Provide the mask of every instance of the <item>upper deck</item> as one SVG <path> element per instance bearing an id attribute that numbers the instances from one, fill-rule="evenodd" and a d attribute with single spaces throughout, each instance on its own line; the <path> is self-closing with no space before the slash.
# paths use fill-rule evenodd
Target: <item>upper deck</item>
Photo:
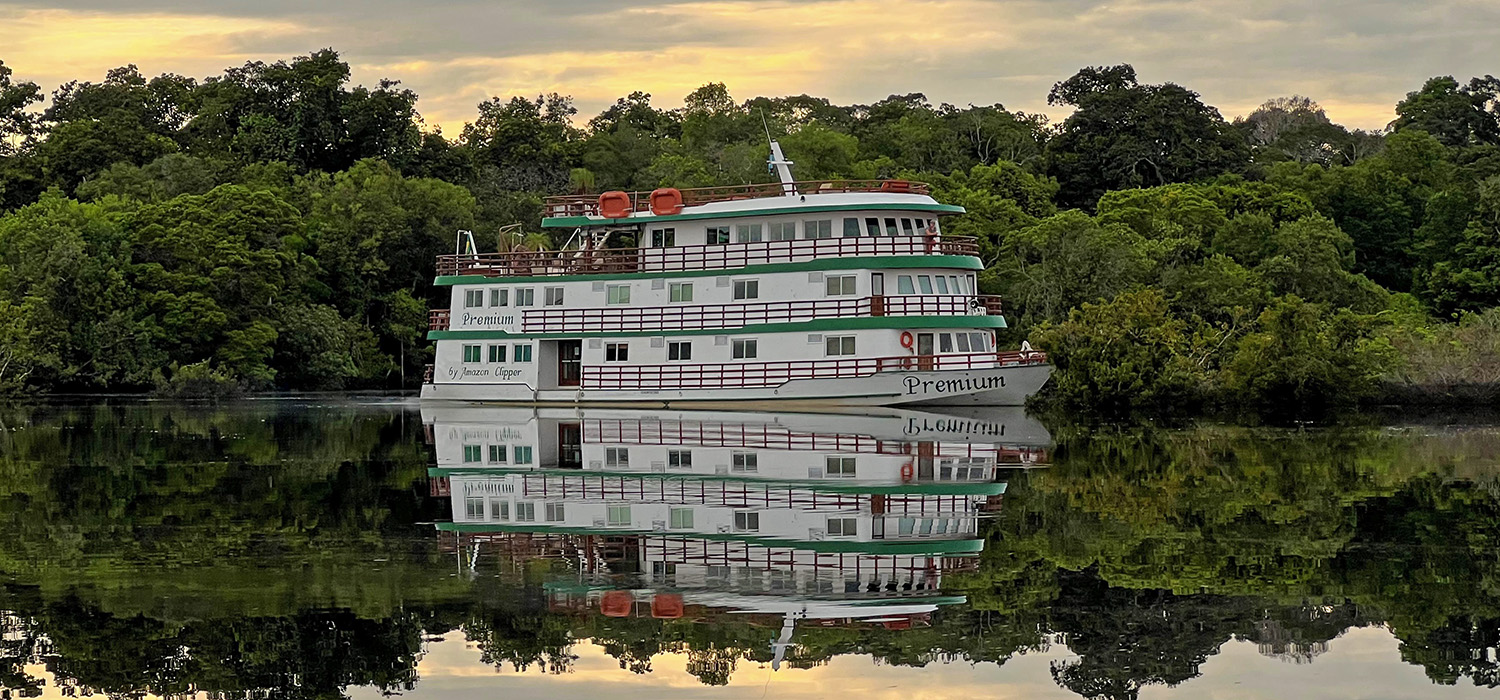
<path id="1" fill-rule="evenodd" d="M 857 203 L 925 205 L 935 205 L 946 213 L 961 213 L 963 208 L 938 206 L 930 196 L 930 187 L 925 183 L 901 180 L 822 180 L 785 183 L 781 182 L 679 189 L 681 213 L 667 214 L 653 210 L 653 195 L 662 190 L 617 193 L 625 196 L 627 217 L 609 217 L 602 211 L 600 195 L 571 195 L 547 197 L 544 202 L 545 226 L 568 226 L 610 223 L 622 218 L 642 218 L 654 220 L 711 213 L 731 213 L 763 208 L 774 209 L 794 206 L 801 209 Z M 854 202 L 846 197 L 829 198 L 829 195 L 846 195 L 851 194 L 871 195 Z"/>

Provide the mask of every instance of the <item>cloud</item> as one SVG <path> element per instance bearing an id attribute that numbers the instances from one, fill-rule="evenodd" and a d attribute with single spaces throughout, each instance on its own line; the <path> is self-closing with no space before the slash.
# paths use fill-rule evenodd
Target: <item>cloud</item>
<path id="1" fill-rule="evenodd" d="M 98 79 L 108 68 L 134 61 L 145 73 L 178 72 L 201 77 L 248 60 L 277 60 L 329 46 L 339 49 L 361 83 L 392 77 L 418 92 L 427 121 L 453 133 L 485 98 L 557 92 L 574 95 L 585 117 L 635 89 L 653 93 L 659 105 L 674 106 L 695 86 L 724 81 L 736 97 L 813 93 L 841 103 L 868 103 L 896 93 L 923 92 L 936 102 L 991 104 L 1044 113 L 1047 89 L 1085 65 L 1133 63 L 1144 82 L 1175 82 L 1196 90 L 1228 117 L 1247 113 L 1267 98 L 1298 93 L 1320 101 L 1334 119 L 1353 127 L 1378 128 L 1390 120 L 1395 102 L 1431 75 L 1495 73 L 1494 48 L 1500 45 L 1500 4 L 1484 0 L 1332 0 L 1316 3 L 1288 0 L 775 0 L 644 0 L 551 2 L 454 0 L 421 4 L 384 0 L 304 2 L 285 0 L 148 0 L 126 3 L 98 0 L 57 0 L 44 6 L 0 5 L 3 59 L 22 77 L 53 85 L 69 79 Z"/>

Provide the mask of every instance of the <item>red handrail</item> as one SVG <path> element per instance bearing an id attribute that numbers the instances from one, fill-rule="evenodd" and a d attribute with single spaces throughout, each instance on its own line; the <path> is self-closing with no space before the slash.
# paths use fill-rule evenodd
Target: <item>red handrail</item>
<path id="1" fill-rule="evenodd" d="M 585 366 L 582 371 L 582 387 L 586 389 L 718 389 L 774 386 L 797 379 L 853 378 L 870 376 L 883 371 L 918 371 L 964 369 L 990 369 L 1000 367 L 1037 365 L 1047 363 L 1046 354 L 1038 352 L 1001 352 L 940 355 L 758 362 L 703 364 L 607 365 Z"/>
<path id="2" fill-rule="evenodd" d="M 429 311 L 429 330 L 436 330 L 440 331 L 449 329 L 451 322 L 451 313 L 449 309 L 434 309 Z"/>
<path id="3" fill-rule="evenodd" d="M 436 266 L 438 276 L 475 275 L 490 277 L 687 271 L 736 268 L 759 264 L 803 262 L 821 258 L 899 255 L 937 255 L 978 256 L 979 249 L 974 237 L 938 237 L 918 235 L 913 236 L 848 237 L 679 246 L 656 248 L 545 251 L 526 251 L 438 256 Z"/>
<path id="4" fill-rule="evenodd" d="M 955 295 L 924 296 L 902 295 L 893 296 L 701 305 L 668 305 L 648 307 L 618 307 L 528 310 L 523 313 L 521 332 L 526 333 L 566 333 L 698 330 L 741 327 L 755 324 L 800 322 L 819 319 L 878 316 L 998 315 L 1000 298 L 987 296 Z"/>
<path id="5" fill-rule="evenodd" d="M 683 206 L 693 206 L 716 202 L 784 196 L 789 193 L 803 195 L 837 193 L 860 193 L 881 192 L 899 194 L 929 195 L 930 187 L 926 183 L 901 180 L 819 180 L 793 182 L 789 186 L 781 182 L 680 189 Z M 544 201 L 545 217 L 586 216 L 599 216 L 599 194 L 548 196 Z M 650 191 L 625 192 L 632 212 L 651 212 Z"/>

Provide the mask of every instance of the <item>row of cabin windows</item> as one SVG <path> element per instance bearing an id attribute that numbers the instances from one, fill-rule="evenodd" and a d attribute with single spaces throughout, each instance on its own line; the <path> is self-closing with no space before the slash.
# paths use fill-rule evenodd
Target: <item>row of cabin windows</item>
<path id="1" fill-rule="evenodd" d="M 477 363 L 485 361 L 485 346 L 477 344 L 465 344 L 462 350 L 463 363 Z M 531 363 L 533 355 L 531 344 L 515 344 L 511 350 L 512 361 L 519 363 Z M 507 361 L 507 344 L 488 344 L 487 362 L 496 363 L 502 363 Z"/>
<path id="2" fill-rule="evenodd" d="M 465 444 L 463 448 L 463 463 L 515 464 L 520 465 L 532 464 L 532 446 L 524 445 L 518 445 L 512 446 L 509 452 L 511 460 L 507 461 L 508 450 L 506 444 L 491 444 L 487 445 Z M 482 459 L 487 455 L 488 459 Z"/>
<path id="3" fill-rule="evenodd" d="M 942 333 L 937 335 L 938 345 L 937 350 L 940 354 L 947 353 L 954 353 L 985 352 L 993 350 L 993 337 L 990 333 L 982 332 L 970 332 L 968 333 Z"/>
<path id="4" fill-rule="evenodd" d="M 794 240 L 798 238 L 798 221 L 780 221 L 779 222 L 711 225 L 705 228 L 705 239 L 708 244 L 749 243 L 757 242 Z M 843 237 L 878 236 L 910 236 L 937 233 L 937 219 L 899 217 L 845 217 L 842 222 Z M 824 239 L 833 237 L 834 228 L 832 219 L 801 221 L 802 239 Z M 650 230 L 649 240 L 653 248 L 675 247 L 675 226 Z"/>
<path id="5" fill-rule="evenodd" d="M 963 295 L 975 294 L 971 277 L 959 275 L 898 275 L 897 280 L 897 293 L 905 295 L 918 294 Z M 829 275 L 824 278 L 826 296 L 848 296 L 857 294 L 857 275 Z M 759 279 L 739 279 L 732 282 L 733 300 L 751 300 L 759 298 Z M 692 282 L 671 282 L 669 286 L 669 303 L 694 302 L 694 289 Z M 606 285 L 606 304 L 613 305 L 631 303 L 631 284 Z M 564 295 L 562 287 L 544 287 L 544 305 L 559 306 L 563 304 Z M 489 295 L 490 307 L 509 306 L 509 289 L 491 289 Z M 484 306 L 484 290 L 467 290 L 465 294 L 465 307 L 472 308 Z M 531 306 L 535 289 L 516 289 L 516 306 Z"/>
<path id="6" fill-rule="evenodd" d="M 917 294 L 919 289 L 921 294 L 962 295 L 971 295 L 975 293 L 971 280 L 968 276 L 952 275 L 899 275 L 897 279 L 897 293 L 905 295 Z"/>
<path id="7" fill-rule="evenodd" d="M 468 519 L 473 520 L 487 519 L 494 521 L 507 521 L 511 519 L 511 505 L 509 501 L 501 499 L 488 499 L 488 516 L 486 516 L 486 499 L 482 497 L 466 497 L 465 502 L 465 513 Z M 515 521 L 520 522 L 536 522 L 536 506 L 534 502 L 521 501 L 515 504 Z M 564 522 L 566 512 L 565 504 L 561 502 L 546 502 L 544 506 L 544 517 L 547 522 Z"/>

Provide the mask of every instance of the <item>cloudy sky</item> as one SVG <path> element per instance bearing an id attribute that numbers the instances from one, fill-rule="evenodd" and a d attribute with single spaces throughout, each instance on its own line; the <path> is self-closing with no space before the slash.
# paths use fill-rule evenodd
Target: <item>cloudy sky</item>
<path id="1" fill-rule="evenodd" d="M 1300 93 L 1318 100 L 1335 120 L 1352 127 L 1379 128 L 1390 120 L 1394 103 L 1432 75 L 1469 76 L 1500 73 L 1500 0 L 890 0 L 740 0 L 697 2 L 661 0 L 433 0 L 423 3 L 369 0 L 57 0 L 17 3 L 0 0 L 0 58 L 22 79 L 36 81 L 49 91 L 70 78 L 98 80 L 112 67 L 134 62 L 147 76 L 167 72 L 203 77 L 250 60 L 277 60 L 332 46 L 352 65 L 355 80 L 368 84 L 388 76 L 417 91 L 425 120 L 454 136 L 483 98 L 557 91 L 574 96 L 584 118 L 635 89 L 651 93 L 659 106 L 679 106 L 685 93 L 706 82 L 725 81 L 736 98 L 809 93 L 842 103 L 874 101 L 893 93 L 924 92 L 933 102 L 1002 104 L 1011 109 L 1045 112 L 1049 86 L 1085 66 L 1131 62 L 1144 82 L 1176 82 L 1199 92 L 1230 119 L 1271 97 Z"/>

